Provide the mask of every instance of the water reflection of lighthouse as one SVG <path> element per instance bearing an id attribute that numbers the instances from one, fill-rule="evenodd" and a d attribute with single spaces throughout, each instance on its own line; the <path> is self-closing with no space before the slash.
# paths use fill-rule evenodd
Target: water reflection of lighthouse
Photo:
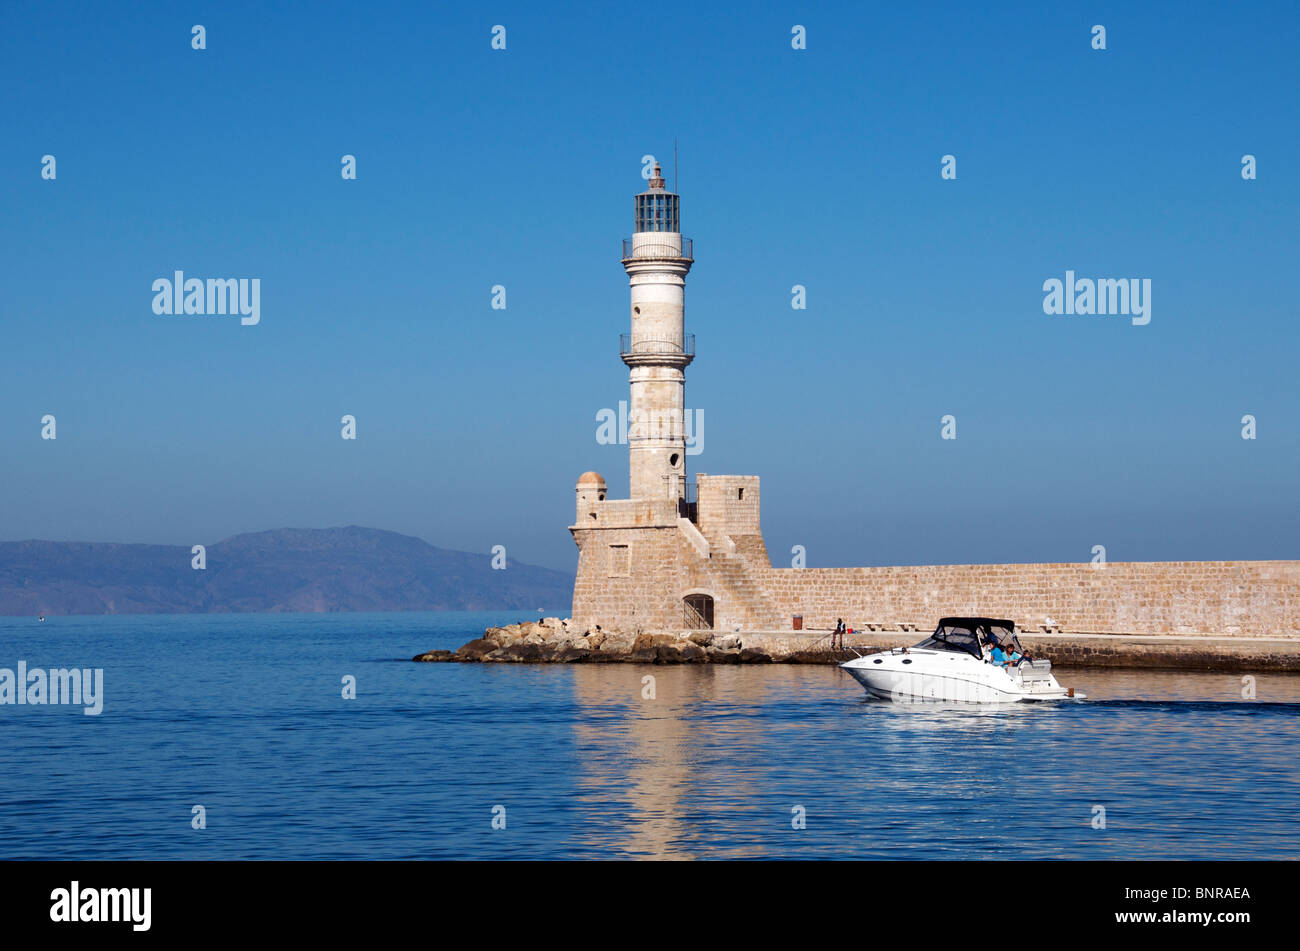
<path id="1" fill-rule="evenodd" d="M 765 774 L 782 768 L 767 756 L 772 731 L 787 728 L 756 716 L 729 716 L 715 720 L 710 712 L 722 706 L 732 713 L 755 712 L 802 692 L 815 692 L 826 676 L 820 668 L 765 669 L 760 677 L 740 666 L 695 665 L 579 664 L 571 666 L 576 713 L 573 730 L 579 771 L 575 781 L 580 812 L 587 818 L 574 833 L 584 853 L 642 858 L 746 857 L 772 853 L 768 836 L 788 827 L 788 816 L 768 802 L 736 796 L 736 790 L 749 788 Z M 654 699 L 646 697 L 646 676 L 653 677 Z"/>

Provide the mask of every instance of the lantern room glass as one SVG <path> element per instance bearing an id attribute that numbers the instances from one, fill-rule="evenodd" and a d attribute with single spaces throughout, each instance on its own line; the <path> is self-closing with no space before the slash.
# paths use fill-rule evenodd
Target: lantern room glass
<path id="1" fill-rule="evenodd" d="M 680 232 L 679 215 L 679 196 L 668 192 L 652 191 L 635 196 L 636 232 Z"/>

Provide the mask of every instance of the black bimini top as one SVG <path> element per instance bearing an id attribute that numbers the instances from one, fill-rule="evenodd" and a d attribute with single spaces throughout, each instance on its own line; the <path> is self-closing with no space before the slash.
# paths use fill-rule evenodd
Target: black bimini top
<path id="1" fill-rule="evenodd" d="M 982 658 L 981 643 L 1011 645 L 1020 649 L 1015 634 L 1015 625 L 1013 620 L 982 617 L 945 617 L 940 620 L 934 633 L 915 647 L 968 653 L 977 658 Z"/>
<path id="2" fill-rule="evenodd" d="M 1015 625 L 1013 620 L 982 617 L 945 617 L 940 619 L 939 626 L 960 626 L 972 629 L 982 626 L 988 628 L 1003 628 L 1009 630 L 1014 630 Z"/>

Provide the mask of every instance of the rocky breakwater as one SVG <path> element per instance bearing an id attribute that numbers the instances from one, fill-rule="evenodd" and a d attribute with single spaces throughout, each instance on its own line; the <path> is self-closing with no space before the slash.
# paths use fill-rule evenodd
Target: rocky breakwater
<path id="1" fill-rule="evenodd" d="M 752 631 L 729 633 L 711 631 L 625 632 L 579 629 L 568 619 L 548 618 L 538 621 L 493 628 L 454 651 L 436 650 L 418 655 L 413 660 L 431 662 L 598 663 L 722 664 L 779 663 L 836 664 L 857 656 L 854 650 L 830 650 L 828 631 Z M 1022 641 L 1031 655 L 1048 658 L 1059 667 L 1109 667 L 1220 671 L 1259 671 L 1300 672 L 1300 636 L 1248 637 L 1244 636 L 1093 634 L 1067 633 L 1047 634 L 1021 633 Z M 848 643 L 860 653 L 915 644 L 923 635 L 914 631 L 878 631 L 853 634 Z"/>
<path id="2" fill-rule="evenodd" d="M 484 634 L 455 650 L 434 650 L 415 656 L 412 660 L 424 662 L 547 663 L 714 663 L 729 664 L 787 662 L 823 664 L 853 657 L 852 653 L 819 649 L 776 649 L 766 646 L 745 644 L 740 634 L 725 634 L 707 630 L 663 633 L 629 633 L 579 629 L 568 619 L 548 618 L 539 621 L 489 628 Z"/>

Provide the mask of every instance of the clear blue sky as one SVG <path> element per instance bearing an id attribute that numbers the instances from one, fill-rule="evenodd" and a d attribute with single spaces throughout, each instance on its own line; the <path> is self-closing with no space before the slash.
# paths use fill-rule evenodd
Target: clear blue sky
<path id="1" fill-rule="evenodd" d="M 439 544 L 572 570 L 573 482 L 593 468 L 626 494 L 626 447 L 597 445 L 595 414 L 628 394 L 616 343 L 628 320 L 628 281 L 618 261 L 646 153 L 668 160 L 679 138 L 683 228 L 696 242 L 686 312 L 700 354 L 688 371 L 687 405 L 705 411 L 705 449 L 691 469 L 762 476 L 764 530 L 777 565 L 802 543 L 810 565 L 1087 560 L 1098 543 L 1112 560 L 1300 558 L 1298 312 L 1300 16 L 1294 3 L 921 5 L 495 4 L 479 13 L 448 4 L 8 4 L 0 33 L 0 274 L 0 537 L 196 544 L 255 529 L 363 524 L 417 535 Z M 1152 323 L 1044 315 L 1042 283 L 1070 269 L 1082 276 L 1152 279 Z M 178 268 L 195 277 L 260 277 L 262 321 L 153 315 L 151 283 Z M 359 439 L 340 439 L 342 414 L 357 416 Z M 1257 155 L 1259 180 L 1241 180 L 1244 153 Z M 340 157 L 357 156 L 358 180 L 341 180 Z M 940 180 L 942 155 L 956 155 L 958 180 Z M 792 25 L 807 26 L 807 51 L 790 49 Z M 807 286 L 807 311 L 790 309 L 793 284 Z M 1107 26 L 1107 51 L 1089 47 L 1094 23 Z M 207 27 L 207 50 L 190 49 L 192 24 Z M 507 50 L 490 50 L 492 25 L 507 27 Z M 506 285 L 508 309 L 490 309 L 492 285 Z M 39 438 L 45 413 L 57 416 L 57 441 Z M 940 440 L 942 415 L 956 416 L 958 439 Z M 1240 439 L 1242 415 L 1257 417 L 1258 439 Z M 40 179 L 42 155 L 57 157 L 57 180 Z"/>

